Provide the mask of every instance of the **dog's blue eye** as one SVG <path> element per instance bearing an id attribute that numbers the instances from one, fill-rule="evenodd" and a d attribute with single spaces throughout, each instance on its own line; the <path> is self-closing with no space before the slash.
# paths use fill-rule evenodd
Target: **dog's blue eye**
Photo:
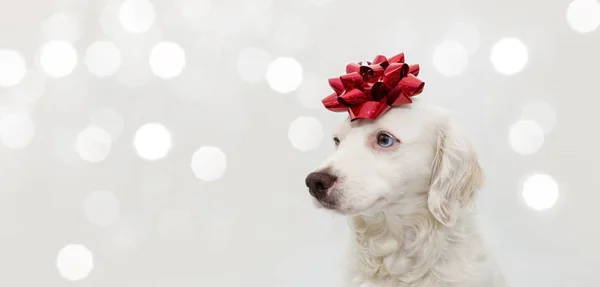
<path id="1" fill-rule="evenodd" d="M 393 146 L 396 141 L 397 140 L 393 137 L 385 133 L 382 133 L 377 136 L 377 143 L 382 147 L 389 147 Z"/>

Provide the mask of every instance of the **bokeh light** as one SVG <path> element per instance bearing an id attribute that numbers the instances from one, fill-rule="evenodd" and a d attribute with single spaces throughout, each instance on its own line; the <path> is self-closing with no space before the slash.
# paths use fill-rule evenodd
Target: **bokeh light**
<path id="1" fill-rule="evenodd" d="M 0 87 L 10 87 L 19 84 L 25 75 L 27 71 L 26 61 L 23 57 L 18 51 L 14 50 L 0 49 Z"/>
<path id="2" fill-rule="evenodd" d="M 93 163 L 104 161 L 110 152 L 112 145 L 112 140 L 110 134 L 102 128 L 93 126 L 88 126 L 77 135 L 76 144 L 76 149 L 80 157 L 84 160 Z"/>
<path id="3" fill-rule="evenodd" d="M 120 66 L 122 61 L 121 56 L 121 52 L 117 46 L 114 43 L 106 41 L 97 41 L 87 48 L 85 58 L 85 64 L 91 73 L 101 78 L 115 74 Z"/>
<path id="4" fill-rule="evenodd" d="M 71 281 L 79 281 L 86 278 L 90 274 L 94 267 L 94 261 L 92 252 L 85 246 L 80 244 L 69 244 L 62 248 L 58 253 L 56 261 L 56 265 L 60 275 L 65 279 Z"/>
<path id="5" fill-rule="evenodd" d="M 566 15 L 567 22 L 572 29 L 580 33 L 588 33 L 593 31 L 597 29 L 600 25 L 600 4 L 595 0 L 574 0 L 569 4 Z"/>
<path id="6" fill-rule="evenodd" d="M 278 57 L 269 64 L 266 75 L 269 86 L 274 90 L 280 93 L 288 93 L 296 90 L 303 80 L 303 73 L 302 66 L 294 58 L 286 57 Z"/>
<path id="7" fill-rule="evenodd" d="M 153 25 L 156 19 L 155 8 L 151 1 L 145 0 L 127 0 L 122 2 L 120 8 L 118 16 L 122 27 L 129 32 L 135 34 L 140 34 L 149 30 Z"/>
<path id="8" fill-rule="evenodd" d="M 433 57 L 433 62 L 435 67 L 438 72 L 446 76 L 451 77 L 456 76 L 462 73 L 466 68 L 468 64 L 469 58 L 468 52 L 464 46 L 460 43 L 456 41 L 448 41 L 441 44 L 434 50 Z"/>
<path id="9" fill-rule="evenodd" d="M 509 133 L 509 143 L 512 149 L 516 152 L 522 155 L 528 155 L 536 152 L 540 149 L 544 142 L 544 132 L 542 128 L 535 122 L 527 120 L 522 120 L 511 126 Z"/>
<path id="10" fill-rule="evenodd" d="M 106 108 L 101 108 L 92 112 L 90 116 L 89 123 L 90 126 L 95 126 L 101 128 L 109 133 L 112 140 L 115 141 L 121 136 L 124 126 L 124 120 L 122 116 L 116 111 L 112 109 Z"/>
<path id="11" fill-rule="evenodd" d="M 92 191 L 85 199 L 84 204 L 84 212 L 87 220 L 91 223 L 100 227 L 108 227 L 114 224 L 118 219 L 120 212 L 120 204 L 118 199 L 113 192 L 104 190 Z"/>
<path id="12" fill-rule="evenodd" d="M 559 197 L 559 187 L 556 181 L 551 176 L 544 174 L 535 174 L 524 181 L 522 195 L 525 202 L 529 207 L 535 210 L 540 211 L 548 209 L 555 205 Z"/>
<path id="13" fill-rule="evenodd" d="M 35 125 L 28 113 L 20 112 L 10 112 L 0 116 L 0 139 L 5 146 L 14 149 L 21 149 L 27 147 L 33 139 L 35 135 Z"/>
<path id="14" fill-rule="evenodd" d="M 134 139 L 133 145 L 136 150 L 138 155 L 144 159 L 151 161 L 154 161 L 165 157 L 171 148 L 171 135 L 167 128 L 161 124 L 155 123 L 150 123 L 144 125 L 137 130 Z"/>
<path id="15" fill-rule="evenodd" d="M 520 72 L 524 68 L 528 61 L 528 50 L 526 45 L 521 40 L 514 38 L 503 38 L 494 45 L 491 52 L 490 59 L 495 69 L 502 74 L 509 75 Z"/>
<path id="16" fill-rule="evenodd" d="M 186 64 L 186 59 L 185 52 L 177 43 L 169 42 L 161 42 L 153 47 L 150 54 L 149 64 L 154 74 L 163 79 L 170 79 L 179 75 L 183 70 Z"/>
<path id="17" fill-rule="evenodd" d="M 193 23 L 197 23 L 211 11 L 212 4 L 210 0 L 197 0 L 193 1 L 175 1 L 174 4 L 179 14 L 185 19 Z"/>
<path id="18" fill-rule="evenodd" d="M 257 83 L 265 80 L 266 75 L 268 67 L 272 59 L 271 55 L 266 51 L 260 48 L 254 47 L 248 47 L 243 50 L 238 54 L 237 63 L 237 69 L 241 79 L 246 82 L 253 83 Z"/>
<path id="19" fill-rule="evenodd" d="M 479 32 L 476 26 L 469 24 L 465 22 L 456 22 L 450 26 L 449 30 L 446 34 L 444 38 L 445 41 L 455 41 L 461 43 L 465 48 L 468 52 L 470 56 L 476 53 L 479 47 L 480 37 Z"/>
<path id="20" fill-rule="evenodd" d="M 288 137 L 293 147 L 303 152 L 311 151 L 319 147 L 323 139 L 324 135 L 323 128 L 319 120 L 313 117 L 304 116 L 300 116 L 291 123 L 289 129 L 288 133 Z"/>
<path id="21" fill-rule="evenodd" d="M 77 52 L 73 46 L 69 42 L 61 41 L 51 41 L 42 46 L 40 53 L 40 64 L 42 68 L 50 77 L 57 78 L 68 76 L 73 72 L 77 64 Z"/>
<path id="22" fill-rule="evenodd" d="M 542 101 L 532 101 L 525 104 L 522 108 L 521 119 L 528 120 L 538 123 L 541 128 L 543 129 L 545 134 L 550 133 L 554 127 L 557 121 L 556 113 L 553 107 L 549 103 Z"/>
<path id="23" fill-rule="evenodd" d="M 214 181 L 222 177 L 226 169 L 226 155 L 218 147 L 210 146 L 204 146 L 195 151 L 192 157 L 191 168 L 196 178 L 209 182 L 210 181 Z"/>

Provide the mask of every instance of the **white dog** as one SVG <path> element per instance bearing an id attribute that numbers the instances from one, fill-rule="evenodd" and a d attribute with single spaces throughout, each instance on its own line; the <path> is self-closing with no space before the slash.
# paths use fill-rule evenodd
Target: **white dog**
<path id="1" fill-rule="evenodd" d="M 477 193 L 483 182 L 483 174 L 472 146 L 454 127 L 448 114 L 441 109 L 414 99 L 414 103 L 393 108 L 375 121 L 368 120 L 346 121 L 334 136 L 336 152 L 324 162 L 318 170 L 308 175 L 306 183 L 318 206 L 349 216 L 354 240 L 348 257 L 349 269 L 347 286 L 368 287 L 494 287 L 504 286 L 504 280 L 493 259 L 487 252 L 474 216 L 474 205 Z"/>

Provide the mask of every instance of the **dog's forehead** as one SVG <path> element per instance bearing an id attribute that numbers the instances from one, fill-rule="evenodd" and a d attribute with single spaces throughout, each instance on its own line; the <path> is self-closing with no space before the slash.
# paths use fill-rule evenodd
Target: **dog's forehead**
<path id="1" fill-rule="evenodd" d="M 435 127 L 445 113 L 441 109 L 424 104 L 413 104 L 392 108 L 375 121 L 367 120 L 359 120 L 352 122 L 346 120 L 340 127 L 337 134 L 341 136 L 345 135 L 354 131 L 363 133 L 370 133 L 376 130 L 384 130 L 392 133 L 403 140 L 410 140 L 417 137 L 425 130 L 431 127 Z"/>

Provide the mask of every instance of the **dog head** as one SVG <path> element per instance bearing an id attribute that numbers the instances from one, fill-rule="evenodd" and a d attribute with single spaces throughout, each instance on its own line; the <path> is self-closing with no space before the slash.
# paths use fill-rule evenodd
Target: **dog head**
<path id="1" fill-rule="evenodd" d="M 470 205 L 475 200 L 475 192 L 481 185 L 483 176 L 475 153 L 470 144 L 452 125 L 448 114 L 441 109 L 416 101 L 412 104 L 393 108 L 376 120 L 367 120 L 345 121 L 333 137 L 333 143 L 336 147 L 335 153 L 325 160 L 319 169 L 307 176 L 306 183 L 312 196 L 318 205 L 347 215 L 372 214 L 392 208 L 396 209 L 414 210 L 416 205 L 425 206 L 432 216 L 444 225 L 452 225 L 459 212 Z"/>

